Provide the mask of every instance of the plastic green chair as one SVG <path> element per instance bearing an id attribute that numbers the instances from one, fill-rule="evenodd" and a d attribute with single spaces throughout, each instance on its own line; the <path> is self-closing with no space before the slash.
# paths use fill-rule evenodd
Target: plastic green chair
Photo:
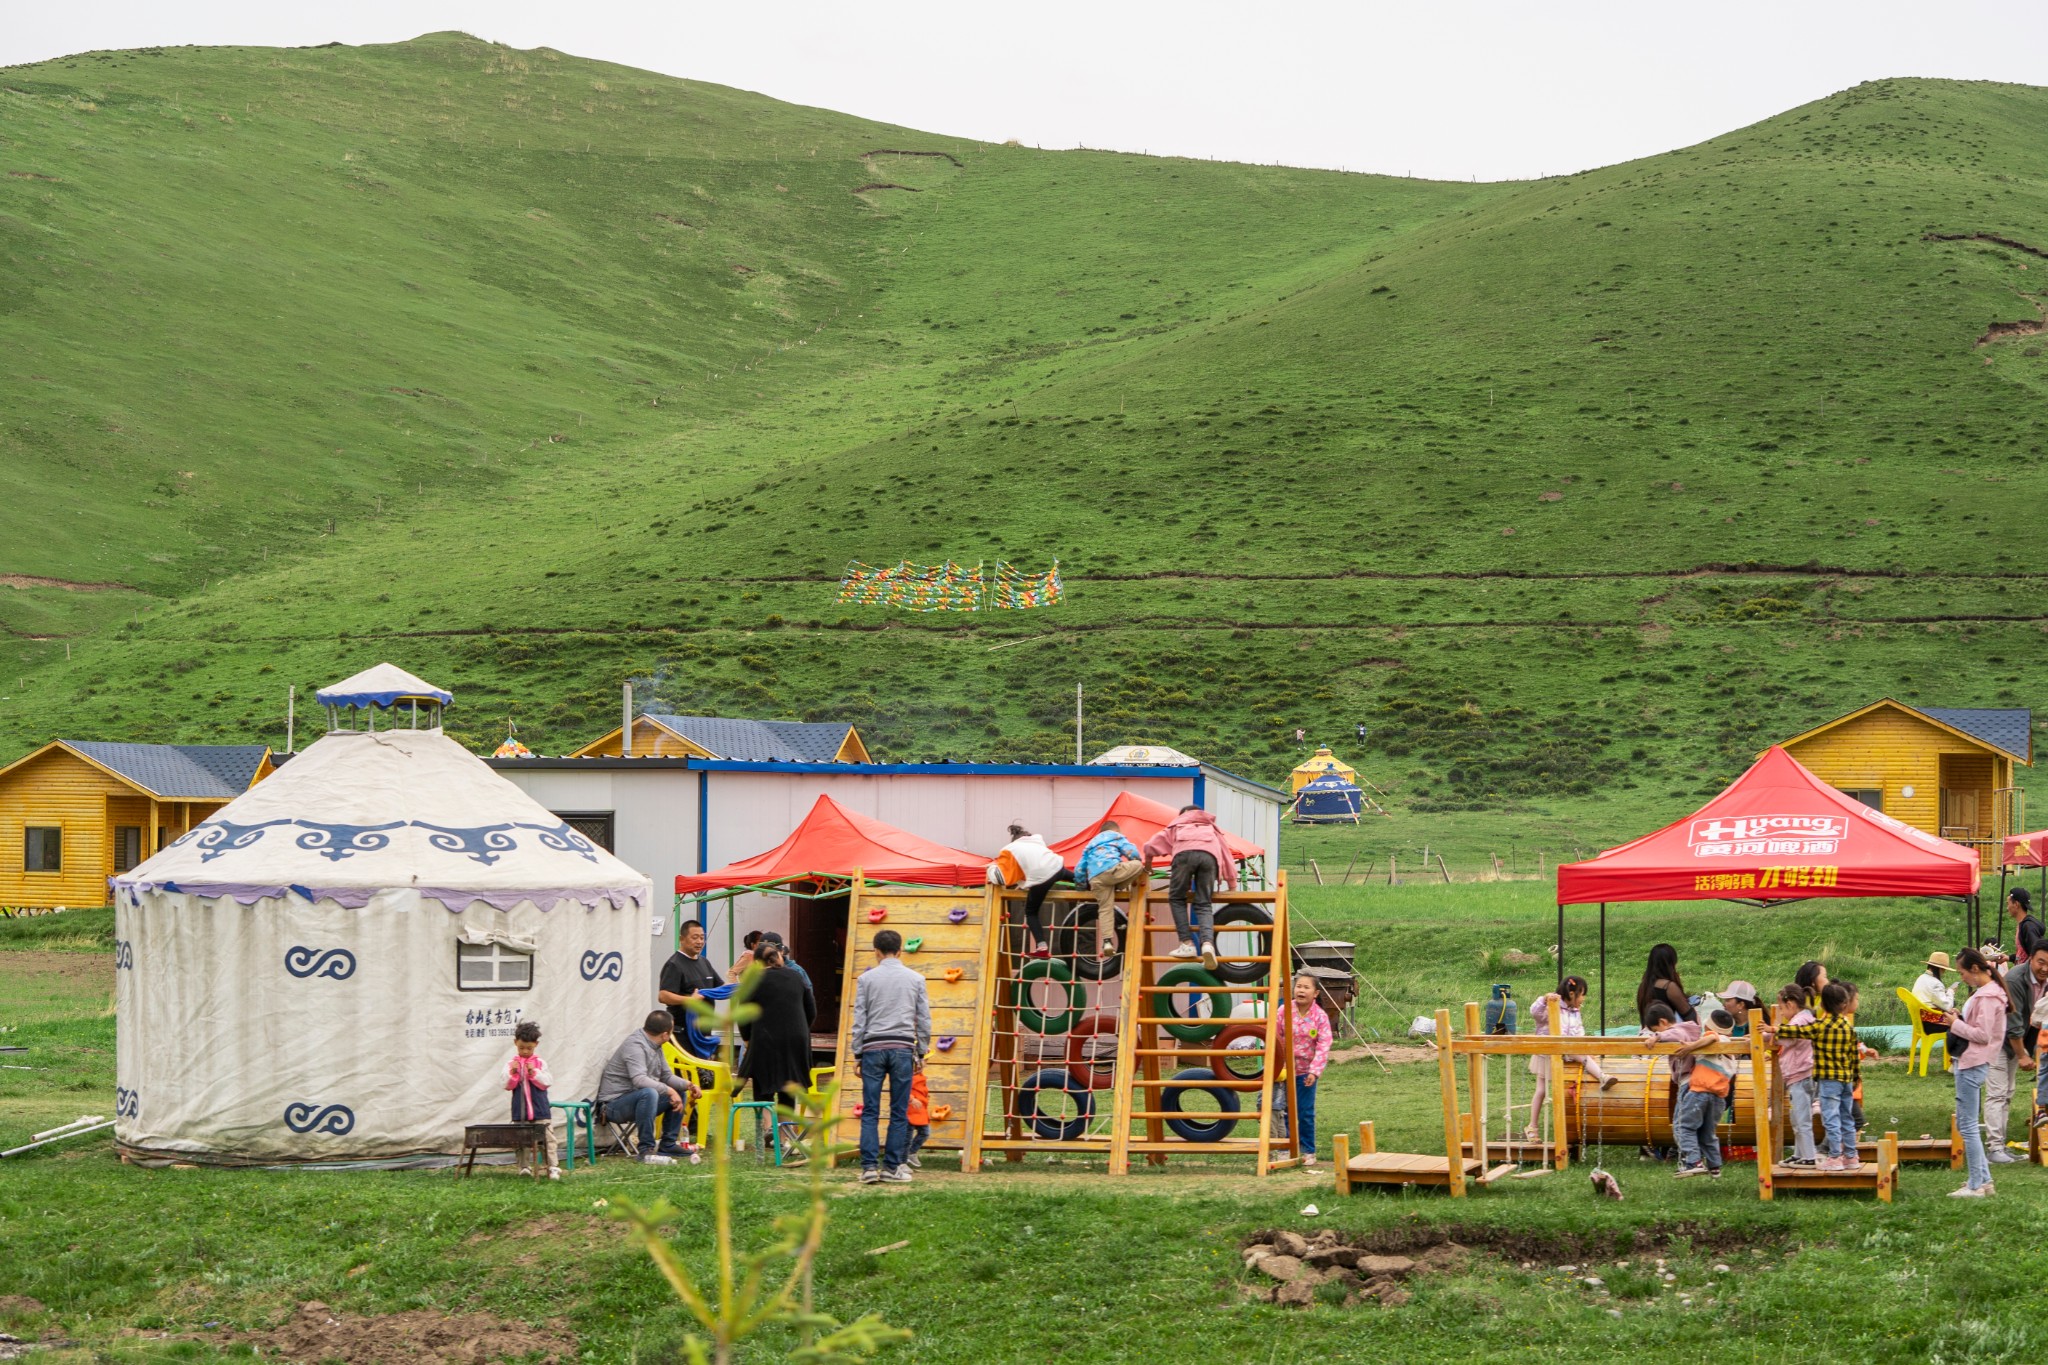
<path id="1" fill-rule="evenodd" d="M 774 1152 L 774 1164 L 779 1167 L 784 1160 L 781 1133 L 781 1123 L 778 1111 L 779 1107 L 774 1101 L 737 1101 L 730 1104 L 726 1141 L 730 1144 L 733 1140 L 733 1129 L 742 1112 L 752 1110 L 765 1111 Z"/>

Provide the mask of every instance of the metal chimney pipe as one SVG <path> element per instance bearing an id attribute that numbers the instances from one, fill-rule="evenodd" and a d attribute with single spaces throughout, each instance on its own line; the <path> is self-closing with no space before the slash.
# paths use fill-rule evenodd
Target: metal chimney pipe
<path id="1" fill-rule="evenodd" d="M 622 711 L 621 752 L 623 757 L 632 757 L 632 728 L 634 719 L 633 690 L 631 682 L 627 681 L 622 686 Z"/>

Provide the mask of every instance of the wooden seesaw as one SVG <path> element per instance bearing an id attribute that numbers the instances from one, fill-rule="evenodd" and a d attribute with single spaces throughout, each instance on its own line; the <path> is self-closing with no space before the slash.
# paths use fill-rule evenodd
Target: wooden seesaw
<path id="1" fill-rule="evenodd" d="M 1440 1185 L 1462 1198 L 1469 1183 L 1484 1187 L 1532 1162 L 1562 1172 L 1589 1141 L 1634 1145 L 1670 1145 L 1672 1096 L 1667 1068 L 1660 1063 L 1679 1046 L 1623 1037 L 1562 1036 L 1560 1008 L 1552 997 L 1547 1034 L 1497 1035 L 1483 1032 L 1479 1005 L 1466 1004 L 1463 1037 L 1452 1037 L 1450 1010 L 1435 1013 L 1445 1139 L 1444 1155 L 1379 1152 L 1370 1122 L 1360 1124 L 1357 1153 L 1341 1131 L 1334 1140 L 1337 1189 L 1342 1194 L 1361 1184 Z M 1774 1053 L 1759 1036 L 1718 1041 L 1696 1052 L 1738 1058 L 1731 1098 L 1735 1133 L 1751 1132 L 1758 1154 L 1781 1153 L 1785 1119 L 1784 1086 L 1777 1080 Z M 1486 1140 L 1489 1099 L 1486 1058 L 1493 1056 L 1547 1058 L 1549 1073 L 1546 1101 L 1547 1141 Z M 1892 1200 L 1902 1145 L 1894 1132 L 1860 1148 L 1865 1163 L 1855 1171 L 1823 1171 L 1766 1159 L 1757 1161 L 1759 1198 L 1769 1201 L 1777 1188 L 1873 1192 L 1884 1203 Z M 1620 1058 L 1612 1072 L 1625 1080 L 1607 1093 L 1583 1084 L 1580 1068 L 1567 1057 Z M 1910 1144 L 1914 1160 L 1953 1160 L 1961 1147 L 1952 1130 L 1949 1142 L 1931 1139 Z M 1457 1062 L 1465 1058 L 1465 1101 L 1461 1108 Z"/>

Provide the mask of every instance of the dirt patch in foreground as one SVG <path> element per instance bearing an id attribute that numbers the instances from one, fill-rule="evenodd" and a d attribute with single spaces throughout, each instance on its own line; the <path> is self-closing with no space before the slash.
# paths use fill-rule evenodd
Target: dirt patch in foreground
<path id="1" fill-rule="evenodd" d="M 301 1303 L 294 1317 L 279 1327 L 265 1331 L 225 1331 L 218 1335 L 221 1342 L 254 1346 L 261 1355 L 308 1363 L 342 1362 L 346 1365 L 484 1365 L 489 1362 L 531 1358 L 554 1365 L 576 1359 L 577 1340 L 558 1319 L 536 1326 L 510 1322 L 482 1312 L 448 1316 L 428 1309 L 365 1317 L 338 1312 L 319 1302 Z"/>

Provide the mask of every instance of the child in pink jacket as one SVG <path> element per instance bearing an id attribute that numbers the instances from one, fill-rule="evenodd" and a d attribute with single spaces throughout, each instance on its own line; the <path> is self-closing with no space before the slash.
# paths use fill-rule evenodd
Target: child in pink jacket
<path id="1" fill-rule="evenodd" d="M 1205 968 L 1214 971 L 1218 964 L 1214 941 L 1212 892 L 1219 877 L 1228 890 L 1237 885 L 1236 869 L 1226 838 L 1210 812 L 1189 804 L 1141 849 L 1148 867 L 1154 859 L 1165 859 L 1169 865 L 1169 905 L 1179 942 L 1171 956 L 1185 959 L 1194 958 L 1199 950 Z M 1190 900 L 1194 904 L 1192 925 L 1189 912 Z"/>
<path id="2" fill-rule="evenodd" d="M 1319 1003 L 1316 978 L 1304 973 L 1295 976 L 1292 983 L 1292 1018 L 1293 1117 L 1305 1163 L 1311 1166 L 1316 1162 L 1316 1105 L 1319 1080 L 1327 1065 L 1331 1046 L 1331 1022 Z"/>

